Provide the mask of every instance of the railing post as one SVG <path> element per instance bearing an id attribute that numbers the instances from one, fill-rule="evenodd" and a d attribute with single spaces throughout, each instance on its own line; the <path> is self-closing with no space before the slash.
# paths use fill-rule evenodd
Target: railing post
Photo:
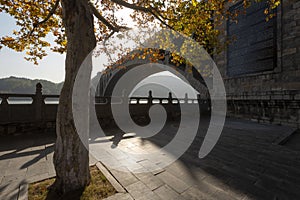
<path id="1" fill-rule="evenodd" d="M 43 114 L 42 116 L 43 111 L 43 107 L 44 101 L 42 95 L 42 85 L 41 83 L 37 83 L 36 85 L 36 89 L 35 96 L 33 102 L 34 107 L 35 105 L 35 116 L 37 121 L 42 121 L 43 119 Z"/>
<path id="2" fill-rule="evenodd" d="M 11 121 L 11 117 L 9 107 L 8 100 L 7 102 L 8 96 L 4 95 L 1 95 L 1 100 L 2 98 L 0 109 L 0 121 L 3 122 L 9 122 Z"/>
<path id="3" fill-rule="evenodd" d="M 8 100 L 7 102 L 8 96 L 4 95 L 2 96 L 1 97 L 1 101 L 2 99 L 1 104 L 2 105 L 8 105 Z"/>
<path id="4" fill-rule="evenodd" d="M 187 103 L 188 99 L 188 93 L 185 93 L 185 103 Z"/>
<path id="5" fill-rule="evenodd" d="M 169 97 L 168 95 L 169 103 L 170 104 L 172 104 L 172 98 L 173 100 L 172 93 L 173 92 L 169 92 Z"/>
<path id="6" fill-rule="evenodd" d="M 148 95 L 148 104 L 152 104 L 153 96 L 152 97 L 152 92 L 153 91 L 149 90 Z"/>
<path id="7" fill-rule="evenodd" d="M 199 94 L 197 94 L 197 101 L 199 105 L 201 100 L 201 95 Z"/>

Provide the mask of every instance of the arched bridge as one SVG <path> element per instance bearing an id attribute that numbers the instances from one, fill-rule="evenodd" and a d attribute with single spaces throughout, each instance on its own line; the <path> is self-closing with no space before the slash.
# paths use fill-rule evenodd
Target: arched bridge
<path id="1" fill-rule="evenodd" d="M 116 62 L 119 64 L 115 64 L 106 69 L 104 73 L 98 73 L 98 76 L 101 76 L 99 81 L 99 77 L 96 78 L 99 82 L 96 89 L 96 96 L 111 96 L 114 88 L 116 84 L 123 75 L 127 72 L 135 67 L 145 64 L 150 63 L 150 59 L 146 58 L 142 59 L 137 57 L 133 59 L 126 59 L 122 62 Z M 164 54 L 163 59 L 159 59 L 157 63 L 172 67 L 172 68 L 176 70 L 169 71 L 178 77 L 178 72 L 185 77 L 185 78 L 196 91 L 199 92 L 201 99 L 209 99 L 208 90 L 204 80 L 200 74 L 194 67 L 190 68 L 183 64 L 177 66 L 172 62 L 172 58 L 169 52 L 161 50 L 162 53 Z M 139 75 L 138 79 L 142 80 L 152 74 L 146 70 L 145 70 Z"/>

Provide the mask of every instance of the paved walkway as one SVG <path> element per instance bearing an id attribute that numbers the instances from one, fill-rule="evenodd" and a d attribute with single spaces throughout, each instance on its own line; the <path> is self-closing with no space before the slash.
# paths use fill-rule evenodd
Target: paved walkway
<path id="1" fill-rule="evenodd" d="M 120 200 L 125 199 L 165 199 L 185 199 L 189 200 L 196 199 L 300 199 L 300 152 L 277 144 L 294 130 L 285 126 L 265 125 L 239 120 L 227 119 L 221 138 L 211 153 L 205 159 L 198 159 L 199 148 L 205 134 L 208 120 L 203 119 L 196 138 L 188 150 L 179 160 L 164 168 L 164 163 L 173 157 L 169 152 L 164 152 L 164 159 L 155 160 L 155 158 L 137 158 L 125 153 L 124 149 L 134 152 L 151 152 L 160 148 L 172 140 L 177 130 L 177 124 L 167 124 L 159 134 L 147 140 L 142 140 L 136 137 L 125 137 L 118 143 L 118 147 L 111 149 L 112 141 L 108 140 L 95 140 L 91 148 L 97 160 L 91 158 L 91 163 L 102 162 L 111 174 L 123 188 L 124 193 L 120 193 L 107 199 L 111 200 L 116 199 Z M 26 136 L 16 136 L 12 138 L 1 138 L 0 145 L 0 200 L 24 198 L 25 183 L 39 180 L 56 175 L 52 162 L 54 136 L 48 135 L 28 135 Z"/>

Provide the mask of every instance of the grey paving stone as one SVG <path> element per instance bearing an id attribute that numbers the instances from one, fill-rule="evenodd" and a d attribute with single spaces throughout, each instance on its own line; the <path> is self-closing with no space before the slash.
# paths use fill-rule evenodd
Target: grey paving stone
<path id="1" fill-rule="evenodd" d="M 5 175 L 2 181 L 2 183 L 5 183 L 3 184 L 13 181 L 21 180 L 25 178 L 27 169 L 23 169 L 23 170 L 16 171 L 13 173 L 8 174 L 10 175 Z"/>
<path id="2" fill-rule="evenodd" d="M 123 170 L 120 170 L 110 169 L 110 171 L 115 178 L 120 182 L 123 187 L 125 187 L 132 184 L 136 182 L 138 182 L 138 180 L 132 173 L 128 172 L 125 172 L 129 170 L 128 169 L 123 167 Z"/>
<path id="3" fill-rule="evenodd" d="M 150 172 L 155 175 L 160 173 L 166 170 L 161 167 L 146 159 L 147 160 L 143 160 L 139 162 L 138 163 L 148 170 Z"/>
<path id="4" fill-rule="evenodd" d="M 297 197 L 299 192 L 299 186 L 294 184 L 290 184 L 286 182 L 283 179 L 282 182 L 285 182 L 281 186 L 279 181 L 274 181 L 274 179 L 272 177 L 262 176 L 261 179 L 256 182 L 255 185 L 256 186 L 270 193 L 275 194 L 274 196 L 280 197 L 278 198 L 281 199 L 295 199 L 299 198 Z"/>
<path id="5" fill-rule="evenodd" d="M 274 199 L 274 194 L 273 194 L 254 185 L 250 183 L 244 182 L 246 181 L 241 181 L 236 179 L 232 179 L 232 180 L 228 182 L 228 185 L 233 188 L 239 189 L 239 190 L 243 191 L 248 198 L 259 199 Z"/>
<path id="6" fill-rule="evenodd" d="M 113 149 L 112 149 L 109 151 L 107 152 L 117 160 L 122 160 L 128 158 L 128 157 L 127 153 L 126 153 L 119 148 L 118 147 Z"/>
<path id="7" fill-rule="evenodd" d="M 19 186 L 24 183 L 24 180 L 22 179 L 18 179 L 13 181 L 7 182 L 5 183 L 0 185 L 0 199 L 3 200 L 17 200 L 18 195 L 19 191 Z"/>
<path id="8" fill-rule="evenodd" d="M 225 181 L 217 178 L 213 176 L 206 176 L 203 180 L 203 182 L 213 186 L 221 190 L 222 191 L 226 192 L 230 197 L 230 198 L 234 198 L 241 199 L 245 197 L 245 194 L 239 190 L 229 186 L 227 183 L 228 180 Z"/>
<path id="9" fill-rule="evenodd" d="M 10 160 L 10 161 L 6 167 L 5 174 L 4 174 L 5 176 L 10 175 L 16 174 L 14 173 L 21 171 L 25 171 L 26 173 L 27 169 L 28 168 L 22 168 L 22 165 L 26 162 L 28 162 L 28 160 L 24 159 L 14 159 L 16 158 Z"/>
<path id="10" fill-rule="evenodd" d="M 95 165 L 98 161 L 97 160 L 93 155 L 89 154 L 89 165 L 91 166 Z"/>
<path id="11" fill-rule="evenodd" d="M 197 188 L 193 187 L 190 187 L 190 188 L 181 194 L 181 196 L 189 200 L 214 200 L 214 198 L 210 196 L 209 195 L 202 192 Z"/>
<path id="12" fill-rule="evenodd" d="M 143 195 L 140 197 L 136 198 L 136 200 L 162 200 L 159 196 L 152 192 L 153 193 L 147 193 Z"/>
<path id="13" fill-rule="evenodd" d="M 26 182 L 31 183 L 36 182 L 42 180 L 43 180 L 54 177 L 51 173 L 50 175 L 47 171 L 47 173 L 39 174 L 32 176 L 28 177 L 24 180 L 26 180 Z"/>
<path id="14" fill-rule="evenodd" d="M 0 178 L 0 186 L 2 183 L 2 179 L 3 181 L 4 176 L 1 175 Z"/>
<path id="15" fill-rule="evenodd" d="M 35 163 L 29 166 L 26 173 L 26 177 L 29 177 L 37 175 L 44 174 L 49 172 L 48 167 L 48 165 L 46 161 L 42 161 L 44 162 L 36 163 Z"/>
<path id="16" fill-rule="evenodd" d="M 18 189 L 14 190 L 13 190 L 9 193 L 2 195 L 3 196 L 0 195 L 1 200 L 18 200 Z"/>
<path id="17" fill-rule="evenodd" d="M 21 184 L 19 188 L 18 200 L 28 200 L 28 185 L 26 182 L 25 184 Z"/>
<path id="18" fill-rule="evenodd" d="M 4 160 L 1 160 L 0 163 L 0 177 L 3 177 L 6 173 L 6 171 L 8 167 L 10 160 L 8 159 Z"/>
<path id="19" fill-rule="evenodd" d="M 162 181 L 175 190 L 176 192 L 181 193 L 188 189 L 192 185 L 189 185 L 181 180 L 181 179 L 173 175 L 166 171 L 156 175 L 161 181 Z"/>
<path id="20" fill-rule="evenodd" d="M 120 161 L 123 165 L 124 166 L 131 172 L 140 172 L 147 171 L 147 169 L 146 169 L 140 164 L 136 162 L 136 161 L 129 158 L 124 159 L 120 160 Z"/>
<path id="21" fill-rule="evenodd" d="M 132 184 L 126 187 L 126 188 L 129 193 L 133 198 L 138 200 L 141 199 L 146 199 L 147 197 L 151 197 L 151 199 L 159 199 L 159 197 L 146 186 L 143 182 L 139 181 L 137 182 Z"/>
<path id="22" fill-rule="evenodd" d="M 178 193 L 173 190 L 173 189 L 166 185 L 164 185 L 154 190 L 153 192 L 157 194 L 161 199 L 166 200 L 170 200 L 179 199 L 180 197 Z"/>
<path id="23" fill-rule="evenodd" d="M 151 173 L 137 173 L 135 174 L 134 174 L 137 178 L 145 184 L 150 190 L 154 190 L 163 185 L 164 185 L 164 182 L 159 179 L 159 178 L 155 176 Z"/>
<path id="24" fill-rule="evenodd" d="M 193 185 L 197 183 L 197 181 L 202 179 L 202 176 L 201 178 L 197 177 L 195 177 L 195 173 L 190 173 L 193 171 L 201 171 L 201 169 L 191 168 L 192 167 L 188 168 L 181 162 L 183 161 L 179 161 L 179 160 L 170 165 L 171 166 L 166 167 L 166 171 L 178 178 L 184 182 L 188 185 Z M 206 173 L 203 173 L 203 178 L 205 177 Z"/>
<path id="25" fill-rule="evenodd" d="M 104 147 L 103 148 L 102 144 L 91 144 L 90 147 L 89 152 L 90 150 L 90 152 L 97 160 L 101 160 L 105 159 L 113 157 L 112 156 L 112 155 L 108 153 Z"/>
<path id="26" fill-rule="evenodd" d="M 203 193 L 207 194 L 209 196 L 213 197 L 215 193 L 217 193 L 220 189 L 213 185 L 211 185 L 203 181 L 199 181 L 195 187 L 196 188 L 202 192 Z"/>
<path id="27" fill-rule="evenodd" d="M 98 158 L 98 160 L 105 164 L 105 166 L 109 167 L 114 168 L 122 167 L 123 165 L 123 163 L 122 163 L 118 160 L 113 157 L 113 156 L 109 154 L 108 153 L 106 157 L 103 157 L 99 159 L 96 155 L 96 158 Z"/>
<path id="28" fill-rule="evenodd" d="M 55 169 L 53 162 L 49 161 L 46 162 L 47 168 L 49 175 L 55 175 L 56 174 Z"/>

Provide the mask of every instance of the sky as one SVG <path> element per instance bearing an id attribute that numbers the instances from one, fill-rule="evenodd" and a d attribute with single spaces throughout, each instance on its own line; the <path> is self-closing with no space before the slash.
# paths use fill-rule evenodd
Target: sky
<path id="1" fill-rule="evenodd" d="M 63 81 L 65 74 L 64 70 L 65 54 L 61 54 L 53 52 L 49 49 L 47 51 L 48 55 L 39 61 L 39 65 L 35 65 L 31 62 L 25 60 L 25 52 L 16 52 L 4 46 L 0 51 L 0 78 L 10 77 L 11 76 L 22 77 L 32 79 L 43 79 L 58 83 Z M 0 13 L 0 37 L 4 36 L 8 36 L 12 35 L 13 30 L 17 30 L 19 28 L 12 17 L 5 13 Z M 130 27 L 134 26 L 134 24 L 129 16 L 132 11 L 129 9 L 124 9 L 118 12 L 118 17 L 121 17 L 125 19 L 128 26 Z M 102 65 L 101 60 L 104 60 L 103 57 L 98 57 L 93 59 L 95 68 L 93 72 L 92 76 L 103 69 Z M 54 41 L 51 35 L 46 37 L 50 41 Z M 163 73 L 163 75 L 172 75 L 169 73 Z"/>
<path id="2" fill-rule="evenodd" d="M 25 53 L 16 52 L 4 46 L 0 51 L 0 78 L 8 77 L 12 76 L 23 77 L 33 79 L 44 79 L 49 80 L 56 83 L 64 81 L 64 61 L 65 55 L 63 55 L 49 51 L 48 50 L 48 55 L 39 62 L 39 65 L 35 65 L 31 62 L 24 60 Z M 11 35 L 13 30 L 19 28 L 15 24 L 14 19 L 10 16 L 4 13 L 0 13 L 0 37 L 7 35 Z"/>
<path id="3" fill-rule="evenodd" d="M 35 65 L 31 62 L 25 60 L 24 58 L 26 54 L 23 52 L 16 52 L 4 46 L 0 51 L 0 78 L 8 77 L 12 76 L 21 77 L 32 79 L 44 79 L 49 80 L 56 83 L 63 82 L 65 74 L 64 70 L 65 54 L 61 54 L 53 52 L 49 49 L 47 51 L 48 55 L 39 61 L 39 65 Z M 12 17 L 5 13 L 0 13 L 0 37 L 12 35 L 13 30 L 17 30 L 18 27 Z M 129 25 L 133 23 L 130 17 L 128 17 L 131 11 L 126 9 L 121 10 L 117 16 L 125 18 Z M 46 37 L 50 41 L 54 41 L 51 35 Z M 96 63 L 100 58 L 95 58 Z M 93 73 L 96 74 L 96 72 Z"/>

